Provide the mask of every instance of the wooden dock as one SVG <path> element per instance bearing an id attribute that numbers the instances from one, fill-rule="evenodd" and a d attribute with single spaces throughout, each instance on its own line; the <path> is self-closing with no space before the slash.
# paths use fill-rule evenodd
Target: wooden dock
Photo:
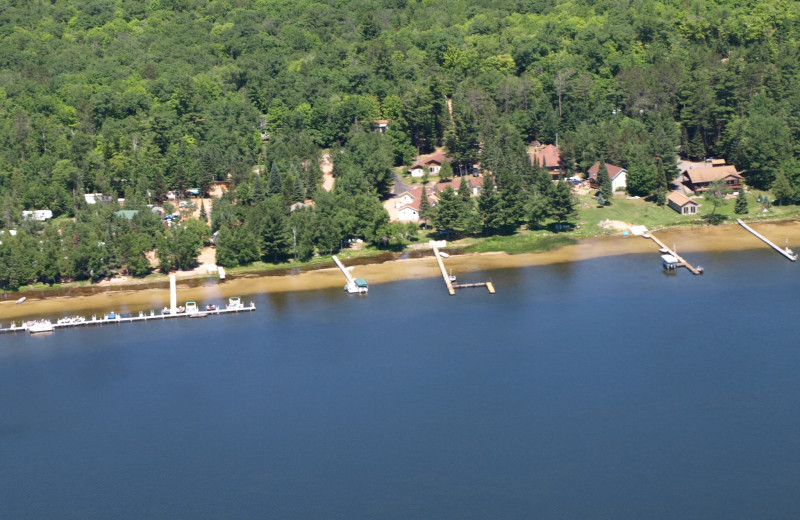
<path id="1" fill-rule="evenodd" d="M 65 328 L 120 324 L 125 323 L 144 322 L 156 320 L 163 320 L 177 318 L 200 318 L 204 316 L 209 316 L 253 311 L 256 309 L 255 305 L 252 301 L 249 305 L 228 306 L 220 309 L 201 311 L 194 313 L 175 313 L 165 312 L 157 313 L 151 310 L 149 314 L 141 311 L 135 316 L 133 315 L 124 317 L 116 314 L 113 318 L 107 315 L 101 317 L 93 316 L 82 321 L 74 320 L 67 322 L 56 322 L 52 324 L 54 330 Z M 29 330 L 26 322 L 12 327 L 0 328 L 0 333 L 6 333 L 25 332 Z"/>
<path id="2" fill-rule="evenodd" d="M 454 289 L 471 288 L 482 287 L 486 287 L 491 294 L 495 294 L 495 289 L 491 280 L 486 282 L 482 282 L 470 283 L 463 284 L 453 283 L 452 285 Z"/>
<path id="3" fill-rule="evenodd" d="M 784 249 L 779 247 L 775 244 L 759 233 L 754 230 L 740 219 L 737 219 L 737 223 L 741 225 L 745 229 L 764 242 L 791 261 L 797 261 L 798 256 L 791 251 L 788 247 Z"/>
<path id="4" fill-rule="evenodd" d="M 446 285 L 448 291 L 451 296 L 455 294 L 455 288 L 450 280 L 439 251 L 437 247 L 433 247 L 433 251 L 438 264 L 440 268 L 443 279 Z"/>
<path id="5" fill-rule="evenodd" d="M 658 244 L 659 248 L 665 250 L 677 260 L 678 266 L 682 266 L 687 268 L 692 274 L 697 275 L 702 274 L 703 270 L 701 267 L 694 267 L 688 262 L 674 251 L 665 245 L 651 232 L 649 235 L 652 240 L 657 244 Z"/>

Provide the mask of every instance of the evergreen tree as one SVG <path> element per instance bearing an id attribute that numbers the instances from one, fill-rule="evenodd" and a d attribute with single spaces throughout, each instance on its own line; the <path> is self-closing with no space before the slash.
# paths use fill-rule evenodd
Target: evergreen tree
<path id="1" fill-rule="evenodd" d="M 663 160 L 662 162 L 659 158 L 656 163 L 656 173 L 655 194 L 657 205 L 662 207 L 666 202 L 666 195 L 668 188 L 669 179 L 667 177 L 668 175 L 664 167 Z"/>
<path id="2" fill-rule="evenodd" d="M 215 246 L 216 264 L 225 267 L 234 267 L 238 265 L 237 255 L 234 243 L 234 237 L 228 226 L 222 226 L 219 230 L 215 242 Z"/>
<path id="3" fill-rule="evenodd" d="M 503 227 L 502 204 L 500 197 L 495 187 L 493 176 L 488 175 L 484 177 L 484 182 L 481 193 L 478 200 L 478 205 L 483 227 L 484 234 L 491 235 L 499 231 Z"/>
<path id="4" fill-rule="evenodd" d="M 576 200 L 572 193 L 570 184 L 568 182 L 560 181 L 555 183 L 554 187 L 550 192 L 550 213 L 553 219 L 558 223 L 567 223 L 574 219 L 577 215 Z"/>
<path id="5" fill-rule="evenodd" d="M 282 189 L 283 183 L 283 178 L 278 168 L 277 164 L 274 161 L 271 166 L 268 186 L 268 191 L 269 195 L 275 195 L 280 194 Z"/>
<path id="6" fill-rule="evenodd" d="M 452 187 L 448 186 L 442 191 L 433 216 L 433 224 L 440 230 L 444 231 L 449 235 L 456 231 L 463 208 L 463 204 Z"/>
<path id="7" fill-rule="evenodd" d="M 266 199 L 266 195 L 264 187 L 263 181 L 260 174 L 256 172 L 255 177 L 253 183 L 253 196 L 252 196 L 254 204 L 258 204 L 262 202 Z"/>
<path id="8" fill-rule="evenodd" d="M 735 205 L 734 210 L 736 214 L 748 214 L 748 204 L 746 196 L 744 186 L 739 191 Z"/>
<path id="9" fill-rule="evenodd" d="M 611 201 L 613 197 L 613 188 L 606 164 L 602 158 L 600 162 L 597 174 L 597 183 L 605 205 L 611 204 Z"/>
<path id="10" fill-rule="evenodd" d="M 428 221 L 426 220 L 431 213 L 431 205 L 428 199 L 425 187 L 423 185 L 422 192 L 419 207 L 419 216 L 420 220 Z"/>
<path id="11" fill-rule="evenodd" d="M 208 221 L 208 216 L 204 206 L 204 202 L 201 198 L 200 207 L 199 218 L 202 222 L 207 223 Z"/>
<path id="12" fill-rule="evenodd" d="M 794 191 L 788 178 L 783 170 L 780 170 L 771 186 L 771 191 L 774 197 L 778 202 L 779 205 L 783 205 L 784 200 L 791 202 L 794 197 Z M 743 189 L 739 191 L 744 191 Z"/>
<path id="13" fill-rule="evenodd" d="M 472 193 L 470 183 L 467 176 L 462 176 L 457 193 L 464 203 L 469 203 L 471 199 L 471 195 Z"/>
<path id="14" fill-rule="evenodd" d="M 260 206 L 259 210 L 263 219 L 261 223 L 261 254 L 264 259 L 273 263 L 277 263 L 283 258 L 289 254 L 291 246 L 290 229 L 289 231 L 288 219 L 285 213 L 282 198 L 278 196 L 273 196 L 268 199 Z"/>

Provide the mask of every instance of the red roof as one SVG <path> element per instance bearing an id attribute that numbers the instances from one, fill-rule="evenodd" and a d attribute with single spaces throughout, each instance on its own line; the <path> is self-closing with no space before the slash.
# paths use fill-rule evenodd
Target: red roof
<path id="1" fill-rule="evenodd" d="M 401 210 L 406 207 L 410 207 L 418 211 L 419 211 L 420 207 L 422 192 L 422 187 L 416 187 L 418 188 L 413 188 L 404 193 L 410 194 L 413 198 L 412 202 L 404 205 L 396 209 Z M 432 205 L 436 202 L 436 198 L 431 194 L 433 193 L 431 189 L 427 187 L 427 194 L 429 202 Z M 399 195 L 402 196 L 403 194 Z"/>
<path id="2" fill-rule="evenodd" d="M 561 164 L 561 160 L 560 151 L 558 147 L 552 144 L 548 144 L 542 149 L 536 152 L 529 153 L 531 164 L 536 164 L 537 161 L 540 166 L 550 169 L 560 168 Z"/>
<path id="3" fill-rule="evenodd" d="M 417 167 L 427 166 L 433 163 L 441 165 L 445 160 L 450 160 L 446 155 L 446 153 L 442 150 L 438 150 L 430 154 L 424 155 L 420 155 L 410 169 L 414 169 Z"/>
<path id="4" fill-rule="evenodd" d="M 626 170 L 624 168 L 607 163 L 605 163 L 609 176 L 612 181 L 614 179 L 622 172 Z M 598 161 L 591 166 L 588 171 L 590 178 L 596 178 L 599 168 L 600 162 Z"/>

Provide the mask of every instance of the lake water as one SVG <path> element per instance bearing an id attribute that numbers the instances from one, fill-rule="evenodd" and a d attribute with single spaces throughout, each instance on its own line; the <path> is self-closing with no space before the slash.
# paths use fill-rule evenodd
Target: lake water
<path id="1" fill-rule="evenodd" d="M 475 288 L 448 297 L 440 278 L 373 285 L 368 297 L 349 296 L 339 289 L 255 296 L 258 311 L 241 315 L 58 331 L 47 336 L 9 335 L 0 337 L 0 505 L 4 518 L 106 519 L 191 518 L 485 519 L 490 518 L 796 518 L 800 507 L 800 356 L 797 299 L 800 267 L 765 249 L 734 253 L 695 253 L 688 259 L 707 268 L 703 277 L 663 274 L 656 254 L 465 274 L 459 281 L 493 279 L 497 295 Z"/>

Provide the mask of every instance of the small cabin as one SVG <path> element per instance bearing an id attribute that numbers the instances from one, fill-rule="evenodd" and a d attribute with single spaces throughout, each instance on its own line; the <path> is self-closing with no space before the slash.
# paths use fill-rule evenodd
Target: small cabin
<path id="1" fill-rule="evenodd" d="M 692 215 L 697 214 L 699 204 L 682 193 L 678 191 L 672 191 L 668 197 L 668 206 L 677 212 L 682 215 Z"/>

